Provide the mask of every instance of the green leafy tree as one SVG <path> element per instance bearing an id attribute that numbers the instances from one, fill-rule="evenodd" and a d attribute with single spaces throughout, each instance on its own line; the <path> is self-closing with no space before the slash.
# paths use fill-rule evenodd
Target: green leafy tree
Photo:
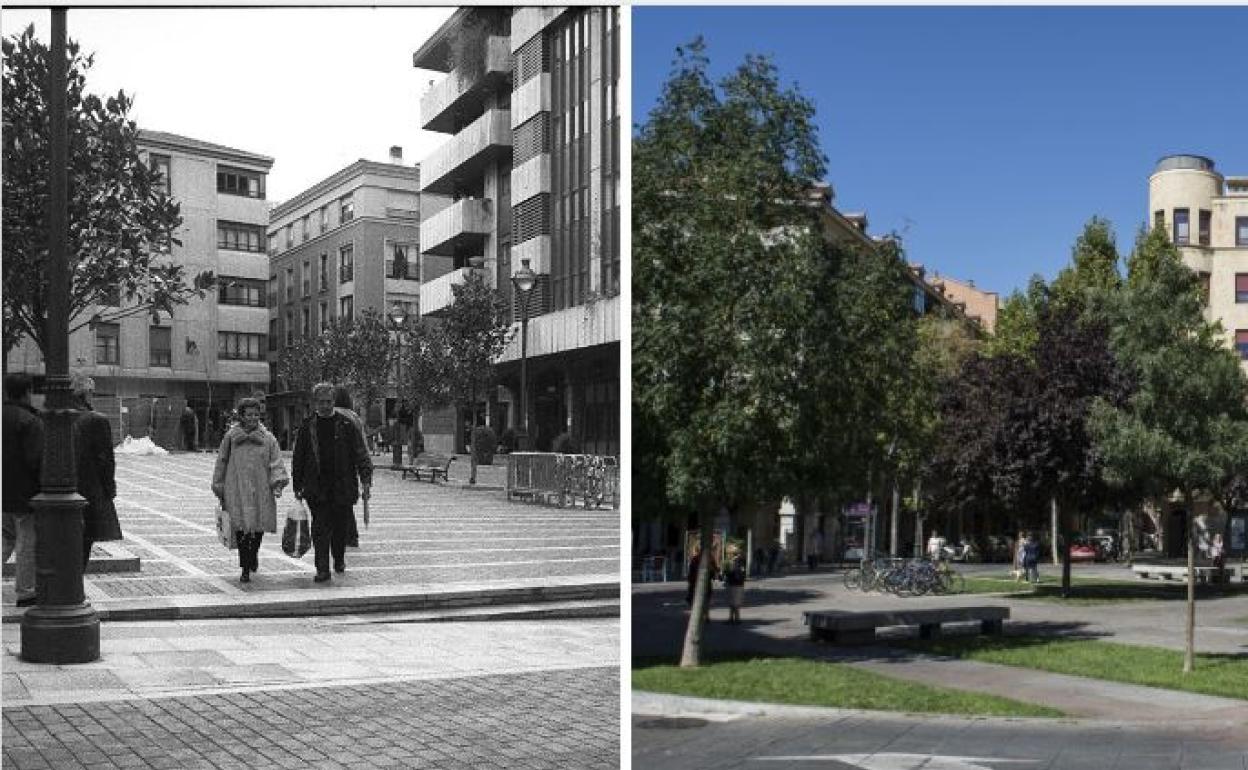
<path id="1" fill-rule="evenodd" d="M 1248 387 L 1236 356 L 1224 346 L 1221 328 L 1203 319 L 1200 287 L 1194 273 L 1187 268 L 1161 228 L 1140 235 L 1129 261 L 1126 286 L 1111 308 L 1114 325 L 1111 337 L 1114 353 L 1136 382 L 1136 392 L 1122 406 L 1099 400 L 1093 408 L 1092 434 L 1112 482 L 1160 485 L 1161 490 L 1181 492 L 1188 515 L 1188 602 L 1184 672 L 1194 667 L 1195 563 L 1196 523 L 1192 505 L 1199 494 L 1215 497 L 1248 463 Z"/>
<path id="2" fill-rule="evenodd" d="M 1030 357 L 1038 335 L 1038 320 L 1039 308 L 1048 301 L 1049 288 L 1040 276 L 1034 275 L 1029 281 L 1026 291 L 1015 291 L 1005 300 L 998 315 L 994 334 L 985 341 L 983 352 L 987 356 L 1008 355 Z"/>
<path id="3" fill-rule="evenodd" d="M 1058 305 L 1075 304 L 1081 317 L 1102 310 L 1105 299 L 1121 288 L 1122 282 L 1118 267 L 1120 259 L 1112 226 L 1108 220 L 1094 216 L 1086 225 L 1072 248 L 1071 264 L 1060 272 L 1051 287 L 1051 294 Z"/>
<path id="4" fill-rule="evenodd" d="M 377 310 L 370 308 L 363 311 L 351 324 L 347 338 L 347 358 L 348 383 L 353 392 L 359 397 L 365 416 L 372 405 L 384 399 L 392 380 L 397 352 L 393 343 L 389 320 Z"/>
<path id="5" fill-rule="evenodd" d="M 454 298 L 443 327 L 453 353 L 451 370 L 453 374 L 450 388 L 453 400 L 468 406 L 472 414 L 471 423 L 475 427 L 477 423 L 476 410 L 481 395 L 487 392 L 494 383 L 496 362 L 506 347 L 515 329 L 506 321 L 506 304 L 499 292 L 489 287 L 479 271 L 471 271 L 464 282 L 452 287 Z M 471 454 L 469 483 L 476 484 L 477 454 L 474 450 Z"/>
<path id="6" fill-rule="evenodd" d="M 70 261 L 69 313 L 71 333 L 94 320 L 108 321 L 143 312 L 172 314 L 175 307 L 203 294 L 216 284 L 211 271 L 188 277 L 183 266 L 170 261 L 170 246 L 181 244 L 173 235 L 182 222 L 179 207 L 160 189 L 160 174 L 143 163 L 136 145 L 139 130 L 127 116 L 133 100 L 123 92 L 106 99 L 86 92 L 86 77 L 94 56 L 81 54 L 78 43 L 68 42 L 68 75 L 67 112 L 69 181 L 67 253 Z M 48 173 L 50 132 L 47 89 L 50 50 L 34 37 L 33 27 L 3 41 L 3 194 L 3 356 L 25 336 L 46 352 L 45 330 L 49 225 L 45 215 L 50 194 Z"/>
<path id="7" fill-rule="evenodd" d="M 707 77 L 708 62 L 700 39 L 680 50 L 658 103 L 634 139 L 633 346 L 634 409 L 646 425 L 660 426 L 661 439 L 634 448 L 647 464 L 663 466 L 668 500 L 699 512 L 703 554 L 710 554 L 710 523 L 713 512 L 778 492 L 801 411 L 792 394 L 800 388 L 805 320 L 816 309 L 816 291 L 809 282 L 824 248 L 818 233 L 817 207 L 808 203 L 811 189 L 824 172 L 824 159 L 817 144 L 813 105 L 796 90 L 781 88 L 775 69 L 766 59 L 750 56 L 716 88 Z M 710 577 L 710 560 L 702 558 L 681 663 L 697 666 Z M 781 472 L 758 473 L 764 467 Z"/>

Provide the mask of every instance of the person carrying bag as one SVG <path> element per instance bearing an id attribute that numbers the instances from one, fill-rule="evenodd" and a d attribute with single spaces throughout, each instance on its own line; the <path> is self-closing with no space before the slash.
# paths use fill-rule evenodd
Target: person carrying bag
<path id="1" fill-rule="evenodd" d="M 301 558 L 311 547 L 311 537 L 308 510 L 302 500 L 295 500 L 288 509 L 286 521 L 282 539 L 282 547 L 287 556 L 294 558 Z"/>
<path id="2" fill-rule="evenodd" d="M 240 582 L 250 582 L 250 572 L 258 570 L 258 553 L 264 532 L 276 532 L 276 501 L 289 481 L 277 440 L 260 422 L 261 405 L 255 398 L 244 398 L 237 404 L 241 422 L 228 430 L 220 445 L 211 488 L 229 518 L 237 545 L 241 570 Z"/>

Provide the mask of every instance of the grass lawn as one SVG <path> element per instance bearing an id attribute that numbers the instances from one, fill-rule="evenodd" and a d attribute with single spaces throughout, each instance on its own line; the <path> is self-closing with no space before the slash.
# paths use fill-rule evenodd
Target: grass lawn
<path id="1" fill-rule="evenodd" d="M 714 660 L 695 669 L 684 669 L 666 662 L 634 660 L 631 685 L 637 690 L 729 700 L 905 712 L 970 715 L 1059 717 L 1063 714 L 1056 710 L 996 696 L 928 686 L 880 675 L 842 664 L 798 658 L 759 658 Z"/>
<path id="2" fill-rule="evenodd" d="M 1016 582 L 1007 574 L 997 577 L 979 575 L 965 578 L 965 594 L 1004 593 L 1013 598 L 1058 601 L 1070 604 L 1097 604 L 1129 601 L 1186 600 L 1186 583 L 1135 580 L 1133 581 L 1071 576 L 1072 595 L 1066 599 L 1061 598 L 1061 581 L 1060 572 L 1043 576 L 1040 584 L 1036 586 Z M 1197 599 L 1245 594 L 1244 587 L 1229 585 L 1202 585 L 1197 585 Z"/>
<path id="3" fill-rule="evenodd" d="M 907 640 L 896 644 L 925 652 L 960 658 L 1133 684 L 1248 700 L 1248 655 L 1197 654 L 1194 672 L 1185 675 L 1182 671 L 1183 652 L 1173 650 L 1093 640 L 1073 640 L 1044 637 L 977 636 L 973 637 L 953 637 L 928 641 Z"/>

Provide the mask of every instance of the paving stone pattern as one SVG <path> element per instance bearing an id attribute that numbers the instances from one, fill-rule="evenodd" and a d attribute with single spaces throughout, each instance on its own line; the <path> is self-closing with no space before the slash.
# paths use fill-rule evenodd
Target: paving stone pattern
<path id="1" fill-rule="evenodd" d="M 6 708 L 3 714 L 3 766 L 17 770 L 74 770 L 78 768 L 384 768 L 619 768 L 618 667 L 611 667 L 434 681 L 405 682 L 281 691 L 254 691 L 202 696 Z"/>

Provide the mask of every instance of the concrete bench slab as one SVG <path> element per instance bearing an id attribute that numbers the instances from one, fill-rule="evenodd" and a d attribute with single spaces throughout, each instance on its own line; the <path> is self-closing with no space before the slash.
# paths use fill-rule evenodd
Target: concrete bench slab
<path id="1" fill-rule="evenodd" d="M 907 609 L 856 612 L 833 610 L 803 612 L 803 622 L 811 628 L 811 639 L 843 644 L 866 644 L 874 641 L 877 628 L 918 625 L 921 638 L 928 639 L 938 637 L 942 623 L 965 622 L 980 622 L 982 634 L 1002 634 L 1004 620 L 1008 619 L 1011 610 L 1007 607 L 993 606 L 968 606 L 962 607 Z"/>

